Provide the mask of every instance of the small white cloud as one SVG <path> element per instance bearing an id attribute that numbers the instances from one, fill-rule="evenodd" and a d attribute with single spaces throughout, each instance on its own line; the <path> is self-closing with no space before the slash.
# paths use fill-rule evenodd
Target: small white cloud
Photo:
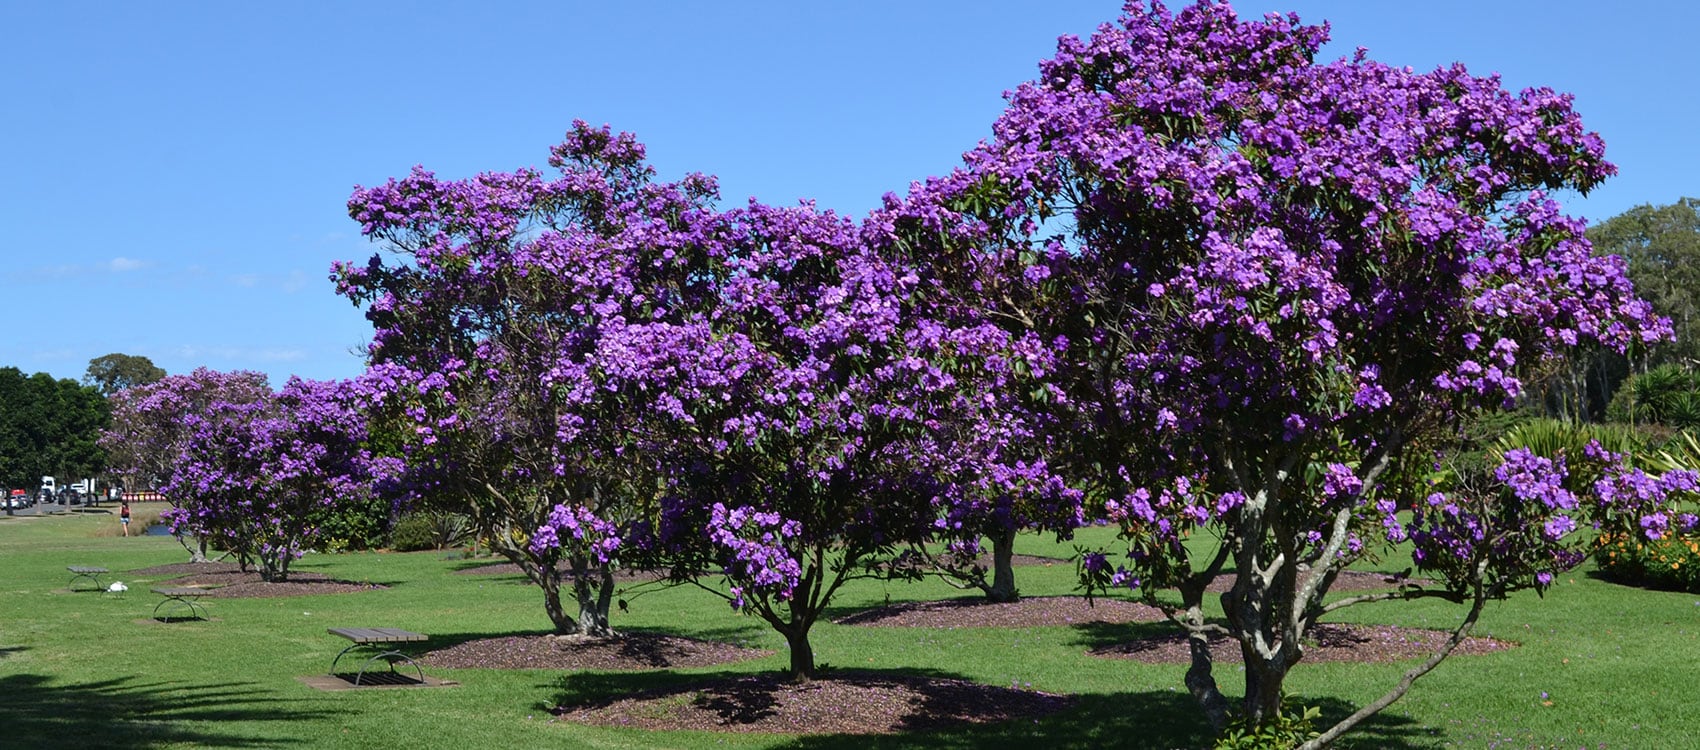
<path id="1" fill-rule="evenodd" d="M 176 348 L 175 353 L 185 359 L 203 361 L 213 359 L 219 359 L 240 362 L 290 362 L 304 360 L 309 355 L 306 350 L 295 348 L 268 348 L 217 346 L 180 345 Z"/>
<path id="2" fill-rule="evenodd" d="M 260 275 L 250 273 L 236 275 L 231 278 L 232 283 L 240 287 L 249 288 L 257 286 L 260 281 Z"/>
<path id="3" fill-rule="evenodd" d="M 148 267 L 152 263 L 120 256 L 112 259 L 101 265 L 104 269 L 115 273 L 119 273 L 139 270 Z"/>
<path id="4" fill-rule="evenodd" d="M 284 292 L 293 294 L 298 292 L 307 287 L 309 278 L 306 274 L 299 270 L 293 270 L 281 282 L 280 287 Z"/>

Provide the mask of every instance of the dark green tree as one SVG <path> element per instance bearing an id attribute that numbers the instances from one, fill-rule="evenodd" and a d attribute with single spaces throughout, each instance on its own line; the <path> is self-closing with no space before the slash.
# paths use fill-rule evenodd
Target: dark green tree
<path id="1" fill-rule="evenodd" d="M 95 386 L 103 396 L 110 396 L 119 391 L 138 385 L 144 385 L 159 381 L 167 375 L 166 371 L 158 367 L 146 356 L 111 353 L 91 360 L 83 380 L 85 384 Z"/>
<path id="2" fill-rule="evenodd" d="M 1643 204 L 1589 228 L 1586 233 L 1597 255 L 1618 255 L 1628 262 L 1628 275 L 1638 293 L 1653 304 L 1656 313 L 1670 318 L 1676 339 L 1649 348 L 1638 347 L 1621 354 L 1598 347 L 1576 349 L 1530 382 L 1534 404 L 1550 415 L 1577 422 L 1624 419 L 1628 414 L 1620 404 L 1614 412 L 1607 407 L 1622 401 L 1620 388 L 1630 376 L 1647 373 L 1660 365 L 1677 364 L 1689 369 L 1700 367 L 1700 199 L 1683 198 L 1670 205 Z M 1650 386 L 1662 381 L 1656 378 L 1643 385 Z"/>
<path id="3" fill-rule="evenodd" d="M 0 484 L 9 489 L 34 489 L 43 476 L 49 475 L 69 479 L 96 475 L 104 468 L 105 455 L 95 442 L 109 417 L 107 402 L 98 389 L 67 379 L 55 379 L 44 372 L 28 376 L 16 367 L 0 368 Z"/>
<path id="4" fill-rule="evenodd" d="M 1626 258 L 1629 264 L 1629 275 L 1639 293 L 1654 305 L 1657 312 L 1670 318 L 1676 339 L 1647 352 L 1645 362 L 1637 358 L 1635 371 L 1644 371 L 1651 366 L 1669 362 L 1700 362 L 1700 198 L 1681 198 L 1676 203 L 1660 206 L 1645 203 L 1588 229 L 1587 235 L 1598 254 L 1615 254 Z"/>

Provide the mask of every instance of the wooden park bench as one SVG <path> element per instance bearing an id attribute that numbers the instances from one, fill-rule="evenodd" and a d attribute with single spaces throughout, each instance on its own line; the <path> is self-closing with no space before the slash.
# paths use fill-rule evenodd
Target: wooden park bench
<path id="1" fill-rule="evenodd" d="M 94 590 L 105 590 L 105 584 L 100 580 L 100 576 L 109 572 L 108 568 L 96 566 L 71 565 L 66 568 L 73 574 L 68 584 L 73 590 L 78 580 L 84 580 L 90 582 L 95 586 Z"/>
<path id="2" fill-rule="evenodd" d="M 153 616 L 155 620 L 160 620 L 160 610 L 168 605 L 172 605 L 163 621 L 169 622 L 172 618 L 172 614 L 186 608 L 190 616 L 183 619 L 208 619 L 204 605 L 197 603 L 200 598 L 210 593 L 209 589 L 192 587 L 156 587 L 151 591 L 166 598 L 155 606 Z"/>
<path id="3" fill-rule="evenodd" d="M 366 679 L 372 684 L 408 684 L 412 679 L 396 672 L 395 666 L 398 661 L 413 666 L 418 676 L 417 683 L 424 684 L 426 680 L 420 665 L 406 653 L 398 648 L 399 644 L 424 642 L 428 640 L 428 635 L 393 628 L 328 628 L 327 632 L 353 642 L 335 657 L 330 672 L 332 676 L 341 676 L 337 671 L 337 666 L 343 656 L 357 649 L 377 652 L 366 659 L 350 681 L 358 687 Z M 384 660 L 389 666 L 389 673 L 368 676 L 368 671 L 374 662 Z"/>

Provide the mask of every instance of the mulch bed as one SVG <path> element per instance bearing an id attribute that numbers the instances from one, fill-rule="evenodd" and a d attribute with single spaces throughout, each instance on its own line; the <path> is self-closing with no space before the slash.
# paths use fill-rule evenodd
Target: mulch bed
<path id="1" fill-rule="evenodd" d="M 959 680 L 913 678 L 849 673 L 794 684 L 777 675 L 763 675 L 641 692 L 586 705 L 557 707 L 554 712 L 561 720 L 594 725 L 651 729 L 810 734 L 881 734 L 932 729 L 969 723 L 989 723 L 1039 717 L 1068 708 L 1073 699 L 1067 696 L 983 685 Z"/>
<path id="2" fill-rule="evenodd" d="M 1304 658 L 1306 662 L 1386 663 L 1429 656 L 1451 636 L 1449 632 L 1384 625 L 1338 624 L 1319 624 L 1312 629 Z M 1190 651 L 1185 635 L 1173 633 L 1095 649 L 1087 652 L 1095 656 L 1130 659 L 1146 663 L 1161 664 L 1190 662 Z M 1480 655 L 1509 649 L 1517 644 L 1490 638 L 1469 637 L 1459 644 L 1452 655 Z M 1238 643 L 1226 637 L 1213 637 L 1210 643 L 1211 656 L 1219 663 L 1238 663 L 1241 657 Z"/>
<path id="3" fill-rule="evenodd" d="M 889 627 L 927 627 L 931 628 L 1063 626 L 1090 623 L 1113 624 L 1162 621 L 1166 619 L 1160 610 L 1148 605 L 1106 598 L 1097 598 L 1089 605 L 1084 597 L 1026 597 L 1012 603 L 993 603 L 981 597 L 935 601 L 903 602 L 860 612 L 834 621 L 838 624 Z"/>
<path id="4" fill-rule="evenodd" d="M 504 637 L 475 640 L 427 653 L 420 661 L 432 666 L 450 668 L 597 670 L 635 670 L 708 666 L 770 656 L 772 651 L 742 647 L 732 644 L 645 633 L 629 633 L 615 638 L 545 635 Z"/>
<path id="5" fill-rule="evenodd" d="M 319 573 L 300 571 L 291 572 L 286 582 L 264 582 L 257 571 L 241 572 L 238 564 L 221 562 L 178 563 L 133 570 L 129 574 L 143 576 L 177 576 L 164 581 L 160 585 L 208 588 L 207 598 L 248 598 L 281 597 L 358 592 L 388 588 L 380 584 L 336 580 Z"/>
<path id="6" fill-rule="evenodd" d="M 1342 570 L 1328 590 L 1332 593 L 1355 592 L 1396 589 L 1401 582 L 1414 584 L 1427 587 L 1437 585 L 1428 580 L 1411 578 L 1401 581 L 1388 574 L 1350 570 Z M 1223 593 L 1233 588 L 1235 576 L 1231 574 L 1218 575 L 1206 588 L 1208 592 Z"/>
<path id="7" fill-rule="evenodd" d="M 523 572 L 517 565 L 504 561 L 479 565 L 455 570 L 453 574 L 462 575 L 494 576 L 499 575 L 524 576 Z M 643 570 L 622 568 L 614 570 L 614 581 L 619 582 L 645 582 L 662 580 L 667 577 L 667 571 Z M 564 575 L 570 577 L 570 572 L 563 570 Z"/>
<path id="8" fill-rule="evenodd" d="M 183 562 L 156 566 L 129 571 L 131 575 L 148 576 L 173 576 L 190 574 L 215 573 L 230 573 L 239 571 L 239 567 L 236 563 L 222 562 Z"/>

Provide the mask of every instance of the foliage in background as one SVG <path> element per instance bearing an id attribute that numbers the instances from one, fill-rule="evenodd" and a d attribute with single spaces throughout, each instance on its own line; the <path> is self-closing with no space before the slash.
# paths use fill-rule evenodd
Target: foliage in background
<path id="1" fill-rule="evenodd" d="M 1654 436 L 1628 425 L 1616 424 L 1583 424 L 1547 418 L 1522 422 L 1494 441 L 1488 454 L 1497 457 L 1516 449 L 1525 449 L 1537 455 L 1550 457 L 1565 456 L 1573 459 L 1583 455 L 1590 443 L 1597 443 L 1606 450 L 1617 453 L 1637 454 L 1653 446 Z"/>
<path id="2" fill-rule="evenodd" d="M 1630 277 L 1639 292 L 1652 303 L 1658 313 L 1670 318 L 1675 334 L 1674 339 L 1650 348 L 1636 370 L 1663 363 L 1679 363 L 1691 366 L 1700 361 L 1700 209 L 1700 199 L 1684 197 L 1672 204 L 1638 206 L 1588 229 L 1587 236 L 1598 253 L 1622 256 L 1628 263 Z"/>
<path id="3" fill-rule="evenodd" d="M 1653 423 L 1676 429 L 1700 428 L 1700 374 L 1683 365 L 1663 364 L 1642 373 L 1629 377 L 1614 395 L 1607 409 L 1606 418 L 1614 422 Z"/>
<path id="4" fill-rule="evenodd" d="M 55 379 L 43 372 L 27 376 L 16 367 L 2 367 L 0 371 L 0 490 L 25 489 L 33 493 L 39 487 L 42 476 L 56 476 L 62 483 L 95 476 L 104 469 L 107 458 L 97 441 L 109 418 L 109 406 L 98 390 L 67 379 Z"/>
<path id="5" fill-rule="evenodd" d="M 85 384 L 97 388 L 102 395 L 108 397 L 128 388 L 154 383 L 165 377 L 166 371 L 158 367 L 146 356 L 112 353 L 95 358 L 90 361 L 83 380 Z"/>
<path id="6" fill-rule="evenodd" d="M 320 545 L 326 522 L 348 521 L 342 506 L 370 507 L 374 486 L 392 471 L 391 460 L 374 457 L 365 445 L 367 421 L 353 383 L 292 380 L 274 393 L 261 373 L 223 373 L 202 369 L 117 393 L 117 419 L 101 440 L 112 447 L 122 472 L 154 482 L 174 506 L 164 514 L 180 539 L 185 532 L 202 541 L 194 559 L 204 559 L 207 543 L 235 552 L 243 563 L 256 562 L 265 581 L 286 581 L 290 562 Z"/>
<path id="7" fill-rule="evenodd" d="M 110 427 L 100 436 L 100 445 L 108 451 L 112 471 L 130 488 L 160 489 L 170 480 L 179 467 L 179 458 L 195 436 L 191 424 L 215 404 L 241 404 L 267 398 L 272 391 L 264 373 L 244 371 L 225 373 L 199 368 L 190 374 L 166 377 L 151 384 L 120 391 L 109 398 L 113 410 Z M 206 561 L 210 540 L 192 525 L 174 527 L 175 536 L 195 561 Z M 176 509 L 184 508 L 189 499 L 166 496 Z"/>
<path id="8" fill-rule="evenodd" d="M 466 544 L 472 537 L 471 524 L 465 516 L 453 513 L 424 510 L 403 515 L 390 532 L 390 545 L 392 549 L 402 552 L 445 549 Z"/>

